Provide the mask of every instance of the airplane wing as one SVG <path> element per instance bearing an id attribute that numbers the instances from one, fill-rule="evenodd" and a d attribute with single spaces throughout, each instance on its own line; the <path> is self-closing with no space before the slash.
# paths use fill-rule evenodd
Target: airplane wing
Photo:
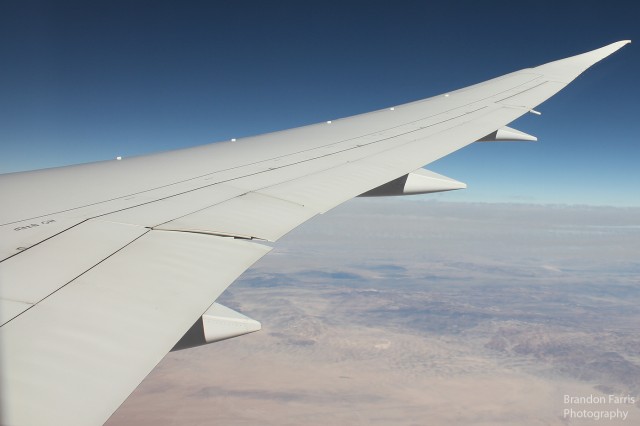
<path id="1" fill-rule="evenodd" d="M 102 425 L 171 348 L 215 341 L 256 330 L 260 324 L 214 302 L 239 275 L 271 249 L 262 241 L 274 241 L 305 221 L 359 195 L 398 195 L 464 188 L 464 184 L 420 168 L 477 140 L 536 139 L 505 126 L 559 91 L 589 67 L 629 43 L 621 41 L 590 52 L 516 72 L 440 96 L 338 120 L 232 141 L 132 158 L 0 176 L 0 313 L 1 413 L 3 425 Z"/>

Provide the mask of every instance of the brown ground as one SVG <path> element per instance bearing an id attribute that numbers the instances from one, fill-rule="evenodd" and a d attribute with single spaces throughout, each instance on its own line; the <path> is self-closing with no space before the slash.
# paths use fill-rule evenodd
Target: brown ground
<path id="1" fill-rule="evenodd" d="M 526 206 L 367 201 L 359 200 L 303 226 L 277 244 L 276 249 L 229 289 L 220 302 L 263 322 L 262 332 L 203 347 L 169 354 L 114 415 L 107 425 L 342 425 L 365 424 L 408 425 L 491 425 L 640 424 L 640 337 L 637 332 L 640 321 L 640 233 L 638 209 Z M 562 402 L 565 395 L 577 396 L 618 394 L 634 396 L 636 404 L 569 405 Z M 626 421 L 563 419 L 563 409 L 598 411 L 616 409 L 630 412 Z"/>

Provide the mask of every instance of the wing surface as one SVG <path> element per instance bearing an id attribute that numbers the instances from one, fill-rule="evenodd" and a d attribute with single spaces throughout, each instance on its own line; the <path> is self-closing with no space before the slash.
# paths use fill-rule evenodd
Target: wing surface
<path id="1" fill-rule="evenodd" d="M 90 425 L 103 423 L 211 304 L 245 270 L 270 249 L 259 240 L 275 241 L 303 222 L 354 197 L 400 177 L 497 131 L 559 91 L 586 69 L 629 42 L 621 41 L 587 53 L 506 75 L 444 95 L 344 119 L 228 142 L 127 159 L 0 176 L 0 317 L 2 423 L 11 425 L 34 424 Z"/>

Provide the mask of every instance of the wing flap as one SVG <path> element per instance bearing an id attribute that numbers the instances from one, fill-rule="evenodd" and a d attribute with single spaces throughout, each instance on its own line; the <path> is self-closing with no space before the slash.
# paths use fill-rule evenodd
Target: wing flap
<path id="1" fill-rule="evenodd" d="M 141 227 L 118 224 L 96 220 L 89 220 L 68 230 L 0 263 L 0 299 L 7 301 L 18 301 L 19 305 L 13 304 L 14 309 L 0 311 L 1 325 L 56 291 L 148 231 Z"/>
<path id="2" fill-rule="evenodd" d="M 224 235 L 233 235 L 248 238 L 257 238 L 271 241 L 275 241 L 289 231 L 317 214 L 319 211 L 294 202 L 255 192 L 250 192 L 219 204 L 168 222 L 156 227 L 160 229 L 210 233 Z"/>
<path id="3" fill-rule="evenodd" d="M 3 349 L 1 378 L 3 391 L 2 424 L 53 424 L 76 425 L 102 424 L 232 281 L 271 248 L 256 243 L 198 234 L 163 231 L 150 231 L 60 289 L 0 328 L 0 343 Z"/>
<path id="4" fill-rule="evenodd" d="M 226 183 L 218 183 L 194 189 L 158 200 L 154 200 L 136 207 L 129 208 L 102 216 L 101 219 L 122 223 L 138 225 L 153 228 L 177 218 L 182 217 L 234 198 L 247 192 L 246 190 L 234 187 Z"/>

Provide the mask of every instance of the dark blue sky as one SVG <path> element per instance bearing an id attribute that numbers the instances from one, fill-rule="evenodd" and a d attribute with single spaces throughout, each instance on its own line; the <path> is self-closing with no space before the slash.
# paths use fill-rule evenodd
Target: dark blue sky
<path id="1" fill-rule="evenodd" d="M 134 155 L 207 143 L 332 119 L 439 94 L 512 71 L 589 50 L 624 38 L 635 42 L 587 72 L 564 91 L 540 107 L 544 115 L 521 118 L 514 126 L 541 138 L 537 144 L 477 144 L 433 164 L 430 169 L 469 183 L 468 190 L 441 196 L 451 200 L 640 205 L 640 126 L 638 102 L 640 98 L 640 2 L 631 1 L 585 1 L 519 2 L 425 1 L 265 2 L 239 1 L 219 2 L 103 1 L 98 2 L 42 1 L 3 2 L 0 7 L 0 145 L 2 149 L 0 173 Z"/>

